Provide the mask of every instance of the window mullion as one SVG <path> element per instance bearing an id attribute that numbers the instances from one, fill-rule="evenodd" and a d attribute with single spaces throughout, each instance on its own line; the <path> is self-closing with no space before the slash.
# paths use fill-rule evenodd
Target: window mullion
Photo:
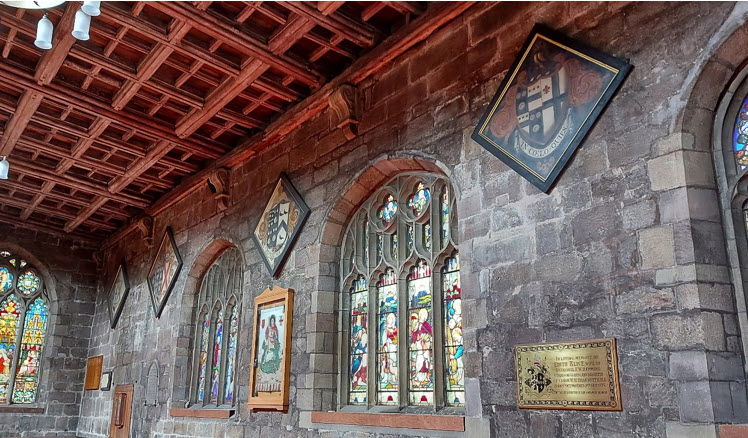
<path id="1" fill-rule="evenodd" d="M 444 406 L 444 395 L 446 389 L 444 381 L 444 339 L 443 335 L 444 331 L 443 296 L 441 270 L 436 269 L 432 269 L 432 312 L 434 325 L 433 330 L 434 341 L 432 345 L 433 349 L 434 377 L 434 408 L 438 409 Z"/>
<path id="2" fill-rule="evenodd" d="M 367 320 L 367 329 L 368 343 L 366 352 L 367 358 L 367 408 L 377 405 L 378 395 L 378 383 L 379 375 L 377 358 L 378 344 L 378 329 L 372 330 L 372 327 L 378 327 L 378 303 L 376 295 L 378 288 L 371 286 L 371 280 L 369 280 L 368 287 Z M 352 317 L 352 309 L 349 313 L 349 327 Z M 350 350 L 350 339 L 347 339 L 348 347 Z M 350 376 L 348 380 L 350 385 Z"/>
<path id="3" fill-rule="evenodd" d="M 410 381 L 409 380 L 409 340 L 407 320 L 408 311 L 407 282 L 407 273 L 401 270 L 398 280 L 398 321 L 399 325 L 398 332 L 398 383 L 400 408 L 408 407 Z"/>

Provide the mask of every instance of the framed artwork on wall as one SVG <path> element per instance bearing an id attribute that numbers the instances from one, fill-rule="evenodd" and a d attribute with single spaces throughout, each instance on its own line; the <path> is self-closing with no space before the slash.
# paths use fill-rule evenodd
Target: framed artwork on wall
<path id="1" fill-rule="evenodd" d="M 536 25 L 472 134 L 474 140 L 544 192 L 549 191 L 572 156 L 622 83 L 631 68 L 630 62 L 594 50 L 540 25 Z"/>
<path id="2" fill-rule="evenodd" d="M 250 409 L 258 409 L 275 410 L 286 412 L 288 408 L 288 393 L 289 383 L 294 290 L 274 286 L 265 290 L 254 299 L 253 337 L 251 354 L 250 389 L 248 405 Z"/>
<path id="3" fill-rule="evenodd" d="M 155 257 L 147 275 L 147 282 L 150 293 L 152 305 L 157 318 L 160 316 L 181 270 L 183 264 L 171 228 L 167 227 L 161 240 Z"/>
<path id="4" fill-rule="evenodd" d="M 108 391 L 111 389 L 112 375 L 112 371 L 108 371 L 102 373 L 100 381 L 100 390 L 104 391 Z"/>
<path id="5" fill-rule="evenodd" d="M 258 223 L 255 228 L 253 235 L 254 240 L 271 275 L 277 277 L 289 252 L 306 220 L 309 215 L 309 208 L 290 182 L 286 175 L 281 175 Z"/>
<path id="6" fill-rule="evenodd" d="M 108 312 L 110 320 L 110 328 L 115 328 L 130 290 L 129 280 L 126 269 L 126 266 L 123 261 L 118 267 L 116 273 L 109 289 L 109 292 L 107 300 L 108 308 Z"/>
<path id="7" fill-rule="evenodd" d="M 101 376 L 103 365 L 103 354 L 98 356 L 90 357 L 87 360 L 86 370 L 84 384 L 84 390 L 95 390 L 99 389 L 101 380 Z"/>

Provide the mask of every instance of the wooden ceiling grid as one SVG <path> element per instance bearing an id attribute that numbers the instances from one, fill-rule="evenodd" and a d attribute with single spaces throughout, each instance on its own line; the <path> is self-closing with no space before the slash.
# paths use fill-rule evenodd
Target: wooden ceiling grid
<path id="1" fill-rule="evenodd" d="M 33 45 L 37 21 L 43 12 L 0 6 L 0 125 L 0 156 L 8 156 L 11 163 L 11 179 L 0 182 L 0 221 L 41 230 L 60 231 L 98 242 L 131 223 L 133 218 L 188 178 L 200 173 L 264 130 L 299 103 L 321 89 L 367 53 L 404 32 L 412 21 L 432 8 L 429 2 L 205 2 L 102 2 L 102 15 L 92 18 L 89 41 L 78 41 L 69 34 L 79 2 L 70 2 L 46 12 L 56 26 L 52 50 L 42 51 Z"/>

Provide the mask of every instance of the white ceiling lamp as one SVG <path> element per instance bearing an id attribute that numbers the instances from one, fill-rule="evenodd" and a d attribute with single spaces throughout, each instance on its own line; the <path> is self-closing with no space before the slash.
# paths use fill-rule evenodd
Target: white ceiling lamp
<path id="1" fill-rule="evenodd" d="M 72 35 L 77 39 L 83 41 L 88 41 L 89 35 L 91 17 L 100 15 L 100 1 L 84 1 L 80 9 L 76 12 L 72 31 Z M 36 38 L 34 43 L 36 47 L 44 50 L 48 50 L 52 48 L 53 33 L 53 23 L 48 19 L 46 12 L 38 22 Z M 58 6 L 65 2 L 58 0 L 0 0 L 0 5 L 4 5 L 22 9 L 46 9 Z"/>
<path id="2" fill-rule="evenodd" d="M 84 1 L 82 5 L 81 10 L 85 13 L 90 16 L 100 16 L 100 1 Z"/>
<path id="3" fill-rule="evenodd" d="M 3 157 L 1 161 L 0 162 L 0 180 L 7 180 L 8 178 L 10 164 L 7 160 L 7 157 Z"/>
<path id="4" fill-rule="evenodd" d="M 45 50 L 51 49 L 52 45 L 53 28 L 53 24 L 48 18 L 46 14 L 38 21 L 37 28 L 36 38 L 34 42 L 34 45 L 39 48 Z"/>
<path id="5" fill-rule="evenodd" d="M 74 22 L 74 26 L 72 31 L 72 35 L 77 39 L 83 41 L 87 41 L 89 38 L 89 33 L 91 16 L 87 14 L 81 9 L 76 12 Z"/>

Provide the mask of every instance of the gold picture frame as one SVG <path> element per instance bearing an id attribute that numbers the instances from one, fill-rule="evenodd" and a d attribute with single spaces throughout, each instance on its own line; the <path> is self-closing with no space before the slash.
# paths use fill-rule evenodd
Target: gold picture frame
<path id="1" fill-rule="evenodd" d="M 248 406 L 250 410 L 274 410 L 287 412 L 289 398 L 288 394 L 290 371 L 293 307 L 293 300 L 294 290 L 275 287 L 265 289 L 254 301 L 253 334 L 249 383 Z"/>

